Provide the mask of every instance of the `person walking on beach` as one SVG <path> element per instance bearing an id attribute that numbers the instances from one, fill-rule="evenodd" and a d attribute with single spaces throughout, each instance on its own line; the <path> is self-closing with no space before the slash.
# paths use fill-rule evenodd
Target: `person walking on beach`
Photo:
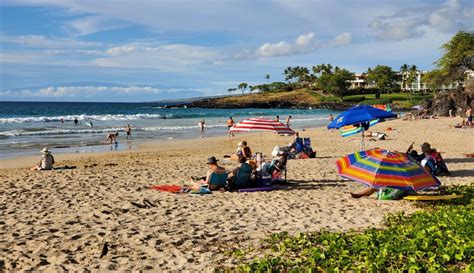
<path id="1" fill-rule="evenodd" d="M 198 124 L 199 129 L 200 129 L 201 136 L 203 139 L 204 135 L 205 125 L 205 121 L 203 118 Z"/>
<path id="2" fill-rule="evenodd" d="M 291 118 L 292 118 L 290 114 L 286 120 L 286 123 L 287 127 L 290 127 L 291 123 Z"/>
<path id="3" fill-rule="evenodd" d="M 229 137 L 232 136 L 233 138 L 234 134 L 230 132 L 231 128 L 235 125 L 235 123 L 232 117 L 228 117 L 230 118 L 227 120 L 228 132 Z"/>
<path id="4" fill-rule="evenodd" d="M 78 125 L 79 122 L 77 118 L 74 119 L 74 124 L 77 125 Z"/>
<path id="5" fill-rule="evenodd" d="M 132 131 L 130 124 L 127 124 L 127 127 L 125 129 L 126 135 L 126 139 L 128 139 L 126 140 L 131 139 L 131 129 Z"/>
<path id="6" fill-rule="evenodd" d="M 467 125 L 468 127 L 472 127 L 472 118 L 473 120 L 472 113 L 472 108 L 469 106 L 468 106 L 466 111 L 467 121 Z"/>

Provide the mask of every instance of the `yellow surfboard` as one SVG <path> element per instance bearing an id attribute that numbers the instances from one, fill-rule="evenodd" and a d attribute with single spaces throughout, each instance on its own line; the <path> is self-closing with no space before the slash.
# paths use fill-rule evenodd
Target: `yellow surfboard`
<path id="1" fill-rule="evenodd" d="M 464 196 L 462 195 L 415 195 L 413 196 L 407 196 L 403 198 L 404 200 L 419 201 L 429 201 L 444 200 L 448 200 L 461 198 Z"/>

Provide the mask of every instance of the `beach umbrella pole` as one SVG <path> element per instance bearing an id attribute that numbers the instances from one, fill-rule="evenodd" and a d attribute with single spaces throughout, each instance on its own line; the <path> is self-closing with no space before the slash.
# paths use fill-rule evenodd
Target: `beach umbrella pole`
<path id="1" fill-rule="evenodd" d="M 382 188 L 379 189 L 378 200 L 378 206 L 382 205 L 381 204 L 382 192 Z"/>
<path id="2" fill-rule="evenodd" d="M 365 130 L 366 129 L 362 128 L 361 133 L 362 133 L 361 146 L 361 151 L 364 151 L 365 150 L 364 135 Z M 362 127 L 362 124 L 361 125 Z"/>

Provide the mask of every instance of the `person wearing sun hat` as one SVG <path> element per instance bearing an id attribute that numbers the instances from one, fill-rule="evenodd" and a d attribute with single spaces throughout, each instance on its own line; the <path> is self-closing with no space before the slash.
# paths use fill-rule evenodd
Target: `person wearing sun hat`
<path id="1" fill-rule="evenodd" d="M 218 188 L 213 188 L 210 182 L 211 175 L 215 173 L 216 174 L 222 174 L 227 173 L 226 169 L 218 165 L 218 160 L 213 156 L 212 156 L 207 159 L 206 165 L 207 164 L 209 169 L 208 170 L 206 176 L 201 178 L 197 181 L 193 181 L 194 185 L 190 188 L 194 190 L 199 190 L 200 186 L 206 185 L 212 190 L 218 190 Z"/>
<path id="2" fill-rule="evenodd" d="M 35 166 L 31 169 L 36 170 L 52 170 L 53 168 L 53 164 L 55 163 L 54 158 L 51 153 L 46 146 L 41 151 L 42 157 L 40 161 L 37 166 Z"/>

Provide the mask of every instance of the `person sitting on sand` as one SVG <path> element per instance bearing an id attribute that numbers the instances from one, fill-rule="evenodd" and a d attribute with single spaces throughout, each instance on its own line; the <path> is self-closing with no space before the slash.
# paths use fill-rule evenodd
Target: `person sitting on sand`
<path id="1" fill-rule="evenodd" d="M 53 164 L 55 163 L 54 158 L 50 152 L 49 151 L 47 147 L 46 147 L 40 152 L 42 153 L 42 157 L 38 165 L 31 168 L 33 170 L 52 170 L 53 168 Z"/>
<path id="2" fill-rule="evenodd" d="M 417 161 L 422 163 L 423 166 L 423 160 L 429 160 L 432 155 L 432 154 L 436 152 L 436 149 L 432 149 L 430 144 L 426 142 L 424 142 L 421 146 L 421 152 L 423 153 L 418 154 L 413 148 L 413 144 L 411 144 L 407 151 L 407 154 L 409 154 L 411 158 L 415 159 Z"/>
<path id="3" fill-rule="evenodd" d="M 105 143 L 108 141 L 109 141 L 111 145 L 112 143 L 116 142 L 117 138 L 119 134 L 118 131 L 115 133 L 109 133 L 107 136 L 102 142 Z"/>
<path id="4" fill-rule="evenodd" d="M 233 170 L 229 175 L 228 178 L 228 182 L 229 188 L 234 189 L 244 188 L 249 186 L 251 177 L 252 176 L 253 168 L 248 162 L 247 164 L 247 158 L 243 157 L 239 157 L 238 162 L 241 164 Z"/>
<path id="5" fill-rule="evenodd" d="M 238 144 L 238 148 L 236 153 L 239 157 L 252 158 L 252 152 L 246 141 L 243 141 Z"/>
<path id="6" fill-rule="evenodd" d="M 436 149 L 432 148 L 429 143 L 426 142 L 421 145 L 421 149 L 422 153 L 418 154 L 413 148 L 413 143 L 408 149 L 407 154 L 412 158 L 419 162 L 423 168 L 425 168 L 428 172 L 434 176 L 451 175 L 446 164 L 440 153 Z"/>
<path id="7" fill-rule="evenodd" d="M 199 181 L 193 181 L 192 180 L 193 184 L 190 188 L 193 190 L 199 190 L 201 186 L 206 185 L 208 186 L 210 190 L 218 190 L 222 187 L 220 185 L 216 185 L 212 184 L 212 181 L 210 181 L 211 175 L 214 173 L 219 174 L 223 174 L 228 172 L 222 167 L 218 165 L 218 161 L 214 156 L 210 156 L 212 157 L 209 157 L 206 164 L 207 164 L 209 169 L 207 172 L 206 177 L 202 177 Z"/>

